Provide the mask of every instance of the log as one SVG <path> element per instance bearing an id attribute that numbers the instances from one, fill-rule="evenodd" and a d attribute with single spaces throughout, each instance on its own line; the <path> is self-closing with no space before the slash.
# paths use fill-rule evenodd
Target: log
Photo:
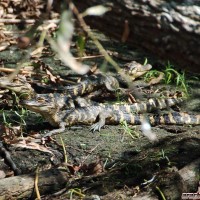
<path id="1" fill-rule="evenodd" d="M 189 192 L 197 193 L 199 180 L 198 174 L 199 172 L 200 159 L 198 159 L 187 165 L 178 171 L 172 171 L 168 170 L 164 171 L 165 173 L 161 172 L 163 173 L 156 179 L 162 180 L 161 183 L 156 182 L 154 187 L 155 188 L 159 186 L 162 192 L 172 199 L 180 199 L 180 196 L 182 196 L 182 193 L 191 193 Z M 142 192 L 142 193 L 135 197 L 133 197 L 134 200 L 147 199 L 153 199 L 151 200 L 157 199 L 154 194 L 150 194 L 146 192 Z M 164 182 L 168 185 L 166 186 L 165 184 L 164 186 Z"/>
<path id="2" fill-rule="evenodd" d="M 180 1 L 154 0 L 150 1 L 124 0 L 100 0 L 88 0 L 84 1 L 74 1 L 80 12 L 82 12 L 87 8 L 96 5 L 103 5 L 111 7 L 112 10 L 103 16 L 87 16 L 85 19 L 88 24 L 106 34 L 123 42 L 126 42 L 129 46 L 138 47 L 150 53 L 156 57 L 166 62 L 168 60 L 172 63 L 176 64 L 179 68 L 196 73 L 200 73 L 200 68 L 199 64 L 200 58 L 200 16 L 200 4 L 198 0 L 190 1 Z"/>
<path id="3" fill-rule="evenodd" d="M 17 199 L 26 199 L 32 197 L 32 198 L 36 196 L 36 195 L 34 191 L 34 187 L 35 173 L 31 173 L 33 174 L 26 175 L 16 176 L 3 179 L 0 180 L 0 200 Z M 41 172 L 39 172 L 39 176 L 38 181 L 39 181 L 38 186 L 40 194 L 41 195 L 45 194 L 52 193 L 61 189 L 62 188 L 64 188 L 68 180 L 68 174 L 65 170 L 57 169 L 51 169 Z"/>
<path id="4" fill-rule="evenodd" d="M 179 170 L 179 173 L 183 180 L 184 184 L 184 193 L 194 192 L 195 194 L 197 191 L 197 186 L 199 182 L 199 188 L 200 186 L 199 178 L 198 174 L 200 169 L 199 170 L 200 163 L 200 159 L 198 159 L 196 160 L 182 168 L 182 169 Z"/>

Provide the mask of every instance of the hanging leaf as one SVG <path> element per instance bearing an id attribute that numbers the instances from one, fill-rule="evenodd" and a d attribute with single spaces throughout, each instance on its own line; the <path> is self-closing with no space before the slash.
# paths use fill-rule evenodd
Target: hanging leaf
<path id="1" fill-rule="evenodd" d="M 72 17 L 72 13 L 69 11 L 64 11 L 61 16 L 61 22 L 60 20 L 59 30 L 57 36 L 58 34 L 58 38 L 60 38 L 61 36 L 62 40 L 68 41 L 71 41 L 72 36 L 74 32 L 74 25 L 72 19 L 73 19 Z"/>
<path id="2" fill-rule="evenodd" d="M 79 74 L 84 74 L 88 72 L 89 70 L 89 66 L 83 64 L 76 61 L 72 54 L 71 55 L 70 49 L 71 41 L 74 30 L 74 25 L 72 19 L 72 13 L 69 11 L 64 11 L 62 14 L 59 29 L 57 35 L 57 39 L 55 42 L 53 39 L 49 38 L 49 43 L 51 44 L 52 50 L 53 48 L 55 52 L 57 52 L 59 57 L 63 63 Z"/>
<path id="3" fill-rule="evenodd" d="M 87 9 L 85 11 L 82 15 L 85 16 L 89 15 L 96 16 L 100 16 L 111 10 L 111 8 L 109 7 L 105 7 L 101 5 L 96 5 L 98 6 L 94 6 Z"/>

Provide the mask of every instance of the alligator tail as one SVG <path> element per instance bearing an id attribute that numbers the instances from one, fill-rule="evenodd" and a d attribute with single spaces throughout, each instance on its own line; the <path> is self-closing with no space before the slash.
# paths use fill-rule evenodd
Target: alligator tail
<path id="1" fill-rule="evenodd" d="M 118 119 L 114 118 L 117 116 L 111 119 L 116 122 L 119 121 L 125 121 L 129 124 L 136 125 L 140 125 L 142 122 L 147 121 L 152 125 L 162 125 L 160 124 L 169 125 L 185 125 L 183 124 L 192 125 L 199 125 L 200 123 L 200 115 L 192 115 L 185 113 L 181 112 L 172 112 L 172 113 L 153 115 L 143 115 L 137 114 L 139 115 L 135 115 L 128 113 L 121 113 L 119 116 L 118 114 Z"/>

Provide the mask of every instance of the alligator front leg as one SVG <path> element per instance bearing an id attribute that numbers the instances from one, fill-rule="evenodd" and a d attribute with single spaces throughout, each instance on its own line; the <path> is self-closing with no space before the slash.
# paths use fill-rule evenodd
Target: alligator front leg
<path id="1" fill-rule="evenodd" d="M 65 130 L 66 123 L 65 122 L 61 122 L 59 125 L 59 128 L 54 130 L 50 131 L 43 136 L 43 138 L 50 137 L 53 135 L 66 131 Z"/>
<path id="2" fill-rule="evenodd" d="M 97 117 L 98 118 L 99 118 L 98 122 L 94 123 L 90 128 L 90 131 L 95 132 L 95 131 L 99 131 L 100 133 L 100 129 L 105 125 L 106 121 L 106 119 L 112 117 L 112 112 L 110 111 L 105 110 L 100 112 L 99 113 Z"/>

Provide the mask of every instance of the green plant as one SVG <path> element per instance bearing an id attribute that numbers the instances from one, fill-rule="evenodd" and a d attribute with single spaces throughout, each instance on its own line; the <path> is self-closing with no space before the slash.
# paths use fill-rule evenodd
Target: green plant
<path id="1" fill-rule="evenodd" d="M 192 80 L 200 80 L 200 77 L 196 76 L 192 76 L 191 79 Z"/>
<path id="2" fill-rule="evenodd" d="M 3 111 L 5 110 L 1 110 L 3 118 L 3 123 L 6 125 L 4 126 L 11 127 L 11 123 L 9 122 L 8 121 L 8 115 Z"/>
<path id="3" fill-rule="evenodd" d="M 48 84 L 50 80 L 49 79 L 48 77 L 43 77 L 41 81 L 43 83 L 44 83 Z"/>
<path id="4" fill-rule="evenodd" d="M 117 99 L 116 99 L 115 103 L 122 103 L 122 98 L 121 100 L 122 95 L 122 91 L 119 87 L 119 89 L 115 90 L 115 94 Z"/>
<path id="5" fill-rule="evenodd" d="M 169 159 L 168 156 L 166 156 L 165 152 L 162 148 L 161 154 L 161 158 L 164 159 L 166 159 L 168 163 L 168 167 L 169 165 L 170 167 L 171 163 Z"/>
<path id="6" fill-rule="evenodd" d="M 137 132 L 133 129 L 129 127 L 126 121 L 123 121 L 120 123 L 124 131 L 124 133 L 126 133 L 133 139 L 138 138 L 139 137 L 139 133 Z"/>
<path id="7" fill-rule="evenodd" d="M 83 35 L 78 35 L 77 41 L 76 42 L 78 47 L 79 55 L 79 56 L 83 56 L 85 51 L 86 39 L 87 38 Z"/>
<path id="8" fill-rule="evenodd" d="M 22 94 L 18 97 L 16 93 L 12 91 L 12 92 L 13 105 L 18 105 L 19 103 L 20 96 L 22 96 Z"/>
<path id="9" fill-rule="evenodd" d="M 162 160 L 166 160 L 167 162 L 167 166 L 170 167 L 176 164 L 175 162 L 170 161 L 169 156 L 173 153 L 172 152 L 172 151 L 176 153 L 178 152 L 174 149 L 167 149 L 163 150 L 163 148 L 161 151 L 157 156 L 159 160 L 161 159 Z M 170 155 L 168 156 L 166 155 Z"/>
<path id="10" fill-rule="evenodd" d="M 61 136 L 60 135 L 60 139 L 62 146 L 64 154 L 64 162 L 67 163 L 68 161 L 67 157 L 67 153 L 65 145 L 63 140 Z"/>
<path id="11" fill-rule="evenodd" d="M 28 113 L 27 114 L 27 109 L 21 108 L 21 109 L 20 113 L 19 111 L 14 111 L 14 112 L 20 119 L 20 125 L 24 125 L 25 127 L 26 123 L 25 118 L 27 117 Z"/>
<path id="12" fill-rule="evenodd" d="M 166 199 L 163 193 L 159 187 L 157 186 L 156 185 L 156 189 L 159 193 L 162 199 L 162 200 L 166 200 Z"/>
<path id="13" fill-rule="evenodd" d="M 165 83 L 168 84 L 169 84 L 175 81 L 176 85 L 177 86 L 181 87 L 187 96 L 188 94 L 188 85 L 186 81 L 185 73 L 184 72 L 180 73 L 174 69 L 172 65 L 168 62 L 168 63 L 164 72 L 165 76 Z"/>
<path id="14" fill-rule="evenodd" d="M 82 193 L 81 189 L 77 188 L 72 189 L 68 190 L 68 194 L 70 195 L 70 200 L 74 199 L 73 196 L 74 194 L 79 196 L 81 199 L 85 197 L 86 196 Z"/>
<path id="15" fill-rule="evenodd" d="M 155 78 L 159 76 L 161 72 L 160 72 L 157 70 L 151 70 L 147 72 L 144 76 L 144 80 L 145 82 L 149 82 L 152 78 Z"/>
<path id="16" fill-rule="evenodd" d="M 26 124 L 26 118 L 28 115 L 28 110 L 23 108 L 19 109 L 18 106 L 16 106 L 17 110 L 17 112 L 15 109 L 14 113 L 18 116 L 20 120 L 18 121 L 15 120 L 9 117 L 8 113 L 3 110 L 1 110 L 3 119 L 3 123 L 8 127 L 11 127 L 12 126 L 12 122 L 14 122 L 18 124 L 20 124 L 20 126 L 25 126 Z M 12 112 L 13 112 L 13 110 L 9 110 Z"/>
<path id="17" fill-rule="evenodd" d="M 148 59 L 146 57 L 143 65 L 147 65 L 148 61 Z"/>

